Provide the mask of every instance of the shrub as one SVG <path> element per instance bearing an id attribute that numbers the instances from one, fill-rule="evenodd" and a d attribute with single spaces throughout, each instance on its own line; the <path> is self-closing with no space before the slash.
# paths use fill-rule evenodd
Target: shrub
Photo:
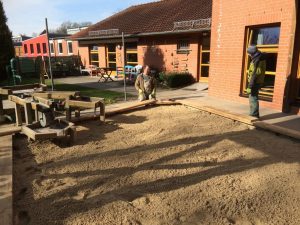
<path id="1" fill-rule="evenodd" d="M 3 4 L 1 0 L 0 2 L 0 80 L 2 80 L 6 79 L 8 75 L 6 71 L 6 66 L 10 63 L 10 59 L 14 57 L 14 49 L 12 39 L 12 35 L 6 23 L 7 21 L 3 7 Z"/>
<path id="2" fill-rule="evenodd" d="M 195 82 L 195 80 L 193 76 L 190 73 L 186 72 L 179 73 L 177 72 L 172 72 L 168 73 L 160 73 L 160 74 L 159 78 L 163 80 L 168 87 L 173 88 L 186 86 L 191 84 Z"/>

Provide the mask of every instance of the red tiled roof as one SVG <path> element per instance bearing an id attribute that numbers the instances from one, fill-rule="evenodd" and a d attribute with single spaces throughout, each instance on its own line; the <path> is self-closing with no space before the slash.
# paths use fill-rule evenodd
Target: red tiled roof
<path id="1" fill-rule="evenodd" d="M 132 6 L 101 21 L 91 26 L 90 27 L 75 34 L 70 38 L 74 39 L 89 38 L 89 32 L 102 30 L 119 29 L 119 33 L 124 32 L 124 34 L 150 33 L 172 31 L 174 28 L 174 22 L 187 21 L 194 20 L 211 18 L 212 10 L 212 0 L 161 0 L 163 1 L 154 2 L 133 6 Z"/>

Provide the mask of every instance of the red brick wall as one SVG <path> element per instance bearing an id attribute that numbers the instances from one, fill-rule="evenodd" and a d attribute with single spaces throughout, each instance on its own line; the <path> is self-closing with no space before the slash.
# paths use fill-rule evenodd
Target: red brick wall
<path id="1" fill-rule="evenodd" d="M 201 34 L 195 34 L 191 35 L 179 35 L 155 37 L 144 37 L 139 39 L 138 44 L 138 64 L 143 65 L 147 64 L 160 71 L 174 71 L 173 63 L 177 60 L 179 63 L 180 68 L 178 70 L 185 69 L 185 63 L 188 70 L 196 79 L 198 78 L 199 66 L 198 57 L 199 59 L 199 43 L 201 38 Z M 182 39 L 186 39 L 190 41 L 190 50 L 191 50 L 189 54 L 179 54 L 176 52 L 177 46 L 178 41 Z M 87 66 L 89 63 L 88 47 L 83 45 L 79 45 L 79 50 L 82 60 L 82 62 L 86 62 Z M 103 45 L 99 45 L 99 63 L 101 67 L 106 65 L 106 56 L 105 45 L 101 44 Z M 117 67 L 123 66 L 123 50 L 116 49 L 116 55 Z M 116 45 L 121 44 L 122 43 L 116 43 Z"/>
<path id="2" fill-rule="evenodd" d="M 22 42 L 22 46 L 24 54 L 22 55 L 25 57 L 33 57 L 42 56 L 47 56 L 48 54 L 49 53 L 43 54 L 43 45 L 41 44 L 46 43 L 48 47 L 46 35 L 41 35 L 39 36 L 34 38 L 28 39 Z M 37 46 L 38 42 L 40 45 L 41 52 L 39 55 L 37 52 Z M 31 53 L 30 44 L 32 44 L 34 49 L 34 53 Z M 24 49 L 24 45 L 27 45 L 27 54 L 26 54 Z"/>
<path id="3" fill-rule="evenodd" d="M 281 23 L 279 49 L 277 65 L 273 102 L 262 102 L 262 105 L 281 110 L 283 101 L 283 95 L 286 79 L 290 72 L 290 57 L 293 40 L 295 17 L 295 0 L 250 0 L 246 1 L 234 0 L 229 1 L 221 0 L 213 0 L 213 7 L 211 37 L 211 62 L 209 84 L 209 95 L 222 98 L 246 103 L 249 99 L 239 97 L 241 84 L 244 45 L 245 31 L 245 26 L 260 25 L 274 23 Z"/>
<path id="4" fill-rule="evenodd" d="M 199 64 L 198 65 L 199 50 L 200 35 L 196 34 L 192 35 L 181 36 L 177 35 L 171 36 L 153 37 L 141 38 L 138 45 L 138 63 L 142 65 L 147 64 L 161 71 L 173 71 L 174 69 L 173 63 L 179 62 L 179 69 L 175 68 L 175 70 L 183 71 L 186 67 L 190 73 L 197 79 L 199 70 L 198 72 Z M 191 50 L 189 54 L 179 54 L 176 52 L 177 48 L 177 42 L 182 39 L 189 40 L 190 44 L 190 50 Z"/>
<path id="5" fill-rule="evenodd" d="M 86 66 L 90 65 L 89 56 L 89 48 L 90 47 L 86 46 L 79 45 L 78 47 L 78 51 L 81 58 L 82 63 L 85 67 Z"/>
<path id="6" fill-rule="evenodd" d="M 46 36 L 47 35 L 40 35 L 40 36 L 26 40 L 22 42 L 22 51 L 24 52 L 23 56 L 28 57 L 47 56 L 48 54 L 48 42 Z M 67 40 L 63 39 L 62 38 L 63 54 L 59 54 L 58 51 L 58 40 L 53 40 L 54 46 L 54 54 L 51 55 L 54 56 L 69 56 L 67 48 Z M 78 43 L 77 41 L 73 41 L 73 55 L 77 55 L 78 53 Z M 47 49 L 47 53 L 43 53 L 43 43 L 46 43 Z M 37 46 L 38 42 L 40 44 L 40 48 L 41 52 L 39 55 L 37 52 Z M 30 44 L 33 44 L 34 49 L 34 53 L 32 54 L 30 50 Z M 24 45 L 26 44 L 27 46 L 27 54 L 25 54 Z"/>

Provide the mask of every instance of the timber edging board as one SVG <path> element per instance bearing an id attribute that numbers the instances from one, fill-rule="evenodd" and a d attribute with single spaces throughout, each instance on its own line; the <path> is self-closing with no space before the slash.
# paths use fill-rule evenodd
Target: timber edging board
<path id="1" fill-rule="evenodd" d="M 12 179 L 12 168 L 13 164 L 12 157 L 12 135 L 8 135 L 0 137 L 1 146 L 0 151 L 1 155 L 0 160 L 0 194 L 1 192 L 0 199 L 0 225 L 12 225 L 13 223 L 13 201 L 12 184 L 13 186 Z"/>
<path id="2" fill-rule="evenodd" d="M 262 121 L 258 121 L 258 122 L 253 123 L 254 126 L 262 129 L 271 131 L 277 134 L 280 134 L 285 136 L 292 137 L 292 138 L 300 140 L 300 132 L 298 131 L 287 128 L 280 126 L 272 124 L 267 123 Z"/>
<path id="3" fill-rule="evenodd" d="M 182 100 L 177 101 L 179 102 L 183 105 L 204 111 L 210 113 L 224 117 L 230 119 L 244 123 L 249 125 L 253 125 L 254 122 L 258 121 L 258 119 L 254 117 L 249 116 L 235 113 L 229 111 L 216 108 L 209 106 L 203 105 L 202 103 L 194 102 L 196 101 Z"/>

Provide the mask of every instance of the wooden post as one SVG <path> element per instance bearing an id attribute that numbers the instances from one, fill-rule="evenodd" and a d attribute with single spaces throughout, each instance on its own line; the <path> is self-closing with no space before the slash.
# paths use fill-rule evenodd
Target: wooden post
<path id="1" fill-rule="evenodd" d="M 1 93 L 0 96 L 0 122 L 4 122 L 5 120 L 4 113 L 3 104 L 2 100 L 3 100 Z"/>
<path id="2" fill-rule="evenodd" d="M 102 102 L 100 102 L 100 121 L 106 122 L 105 121 L 105 104 Z"/>
<path id="3" fill-rule="evenodd" d="M 79 118 L 80 116 L 80 109 L 76 109 L 75 112 L 75 117 Z"/>
<path id="4" fill-rule="evenodd" d="M 21 126 L 22 124 L 22 119 L 21 110 L 21 106 L 19 104 L 15 103 L 15 110 L 16 120 L 16 124 L 17 126 Z"/>
<path id="5" fill-rule="evenodd" d="M 69 108 L 66 108 L 66 119 L 67 121 L 71 121 L 71 117 L 72 113 L 71 107 L 67 107 Z"/>
<path id="6" fill-rule="evenodd" d="M 25 103 L 24 105 L 25 117 L 26 125 L 32 124 L 33 120 L 32 116 L 32 112 L 31 103 Z"/>

